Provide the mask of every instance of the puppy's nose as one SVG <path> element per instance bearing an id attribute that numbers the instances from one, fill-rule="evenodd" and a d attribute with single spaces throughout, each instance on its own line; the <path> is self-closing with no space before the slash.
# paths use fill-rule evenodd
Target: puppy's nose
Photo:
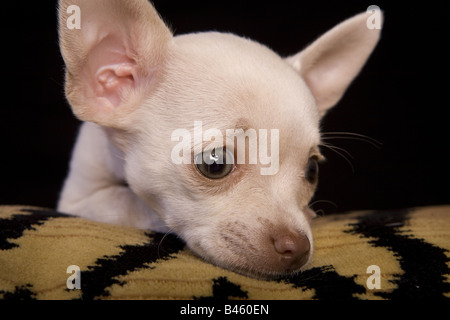
<path id="1" fill-rule="evenodd" d="M 301 234 L 294 232 L 290 232 L 288 233 L 281 234 L 274 237 L 274 243 L 273 241 L 274 248 L 279 258 L 279 262 L 283 269 L 287 271 L 292 271 L 298 269 L 302 266 L 308 261 L 310 249 L 310 243 L 307 237 Z"/>

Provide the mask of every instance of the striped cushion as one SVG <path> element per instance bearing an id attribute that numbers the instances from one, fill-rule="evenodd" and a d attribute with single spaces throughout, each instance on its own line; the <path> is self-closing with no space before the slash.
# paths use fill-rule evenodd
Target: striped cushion
<path id="1" fill-rule="evenodd" d="M 313 221 L 313 230 L 315 242 L 315 255 L 307 270 L 295 276 L 269 281 L 254 279 L 209 264 L 197 257 L 176 237 L 131 228 L 100 223 L 62 214 L 49 209 L 21 206 L 0 206 L 0 298 L 5 299 L 207 299 L 215 298 L 228 299 L 341 299 L 450 299 L 450 206 L 439 206 L 387 211 L 372 211 L 356 212 L 320 217 Z"/>

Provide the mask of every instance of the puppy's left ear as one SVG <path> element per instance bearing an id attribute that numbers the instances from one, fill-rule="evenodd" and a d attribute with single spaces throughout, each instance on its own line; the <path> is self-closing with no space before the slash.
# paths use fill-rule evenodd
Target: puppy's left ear
<path id="1" fill-rule="evenodd" d="M 341 23 L 326 33 L 302 51 L 285 59 L 305 80 L 316 100 L 320 115 L 322 116 L 340 100 L 347 88 L 360 71 L 378 42 L 380 35 L 380 29 L 369 29 L 367 25 L 367 20 L 371 17 L 370 12 L 364 12 L 353 17 Z M 382 21 L 382 12 L 378 10 L 379 18 Z"/>

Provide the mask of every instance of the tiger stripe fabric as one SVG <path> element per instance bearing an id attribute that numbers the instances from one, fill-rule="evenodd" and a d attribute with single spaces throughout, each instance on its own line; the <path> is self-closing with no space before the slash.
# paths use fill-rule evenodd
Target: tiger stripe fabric
<path id="1" fill-rule="evenodd" d="M 219 299 L 238 300 L 298 300 L 409 300 L 413 299 L 450 300 L 450 206 L 443 205 L 387 211 L 364 211 L 318 217 L 312 222 L 315 245 L 315 255 L 307 270 L 296 275 L 267 281 L 248 277 L 217 267 L 198 258 L 175 236 L 96 222 L 60 213 L 50 209 L 22 206 L 0 206 L 0 299 L 9 300 L 33 299 L 40 300 L 66 299 L 85 300 L 108 299 L 180 299 L 203 300 Z"/>

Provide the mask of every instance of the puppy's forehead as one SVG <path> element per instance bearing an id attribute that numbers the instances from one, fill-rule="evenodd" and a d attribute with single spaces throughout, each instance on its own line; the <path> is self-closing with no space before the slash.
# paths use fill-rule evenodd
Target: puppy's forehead
<path id="1" fill-rule="evenodd" d="M 278 55 L 268 48 L 256 42 L 229 34 L 212 32 L 208 33 L 191 34 L 175 37 L 178 61 L 175 72 L 189 87 L 185 94 L 191 94 L 190 101 L 198 101 L 198 107 L 190 114 L 198 120 L 203 120 L 205 125 L 221 129 L 233 128 L 276 129 L 284 129 L 289 128 L 289 134 L 297 135 L 303 131 L 312 131 L 318 127 L 319 117 L 313 96 L 307 87 L 303 79 Z"/>

